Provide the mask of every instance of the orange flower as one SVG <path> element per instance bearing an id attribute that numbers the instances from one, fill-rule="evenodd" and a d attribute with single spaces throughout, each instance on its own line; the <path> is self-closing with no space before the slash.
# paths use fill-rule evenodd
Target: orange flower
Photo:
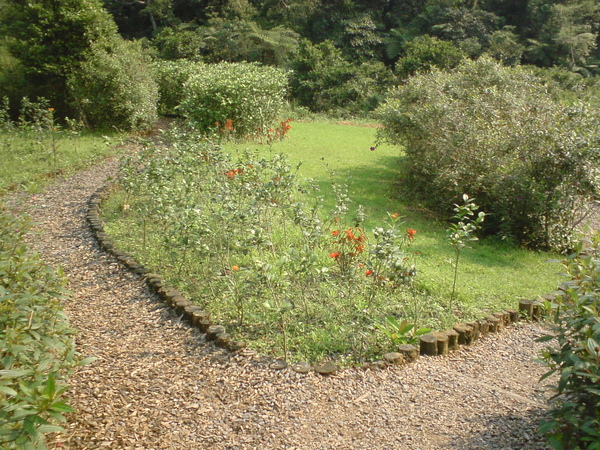
<path id="1" fill-rule="evenodd" d="M 47 109 L 49 110 L 47 111 L 54 112 L 55 110 L 55 109 L 51 107 Z"/>
<path id="2" fill-rule="evenodd" d="M 365 272 L 366 276 L 369 276 L 373 275 L 373 270 L 370 269 Z"/>
<path id="3" fill-rule="evenodd" d="M 407 235 L 410 240 L 414 239 L 415 236 L 417 232 L 416 230 L 407 228 L 406 231 Z"/>
<path id="4" fill-rule="evenodd" d="M 236 173 L 235 171 L 228 171 L 227 173 L 226 171 L 226 175 L 229 179 L 233 179 L 235 177 Z"/>
<path id="5" fill-rule="evenodd" d="M 337 218 L 332 219 L 334 220 L 334 223 L 338 223 L 339 222 L 339 218 L 335 217 Z"/>
<path id="6" fill-rule="evenodd" d="M 235 271 L 239 271 L 240 267 L 238 265 L 234 265 L 233 267 L 232 265 L 232 270 Z"/>
<path id="7" fill-rule="evenodd" d="M 233 131 L 233 123 L 231 119 L 227 119 L 225 124 L 224 126 L 227 130 L 232 131 Z"/>
<path id="8" fill-rule="evenodd" d="M 347 238 L 351 240 L 354 240 L 355 238 L 354 233 L 353 235 L 352 229 L 349 229 L 344 232 L 347 234 Z"/>
<path id="9" fill-rule="evenodd" d="M 331 254 L 330 252 L 330 257 L 336 259 L 334 258 L 338 258 L 340 256 L 340 252 L 332 252 Z"/>
<path id="10" fill-rule="evenodd" d="M 332 236 L 337 237 L 339 234 L 339 230 L 336 230 L 332 231 Z"/>
<path id="11" fill-rule="evenodd" d="M 394 213 L 392 214 L 391 215 L 392 218 L 397 218 L 399 217 L 399 213 Z"/>

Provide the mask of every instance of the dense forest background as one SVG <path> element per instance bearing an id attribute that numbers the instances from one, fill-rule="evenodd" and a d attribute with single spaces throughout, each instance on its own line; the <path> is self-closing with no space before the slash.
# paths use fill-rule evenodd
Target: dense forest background
<path id="1" fill-rule="evenodd" d="M 340 115 L 358 115 L 374 110 L 385 98 L 390 88 L 401 84 L 411 75 L 434 68 L 450 69 L 466 58 L 475 59 L 486 54 L 508 66 L 529 65 L 555 70 L 555 78 L 568 80 L 572 73 L 589 78 L 599 75 L 600 5 L 594 0 L 331 0 L 31 0 L 0 0 L 0 97 L 11 104 L 13 116 L 23 96 L 34 99 L 43 97 L 63 115 L 87 118 L 87 123 L 103 125 L 121 115 L 124 127 L 136 127 L 145 123 L 157 95 L 147 65 L 156 60 L 188 60 L 207 63 L 248 61 L 290 70 L 288 95 L 293 104 L 311 111 Z M 127 97 L 141 112 L 135 114 L 110 111 L 103 118 L 86 106 L 90 99 L 104 97 L 107 90 L 115 94 L 96 104 L 106 109 L 111 102 Z"/>

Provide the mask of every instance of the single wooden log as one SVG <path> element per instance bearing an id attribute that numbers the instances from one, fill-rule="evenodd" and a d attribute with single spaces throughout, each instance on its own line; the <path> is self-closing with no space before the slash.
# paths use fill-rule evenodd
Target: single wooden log
<path id="1" fill-rule="evenodd" d="M 458 334 L 458 343 L 461 345 L 471 345 L 473 342 L 473 329 L 470 325 L 464 324 L 455 324 L 454 329 Z"/>
<path id="2" fill-rule="evenodd" d="M 202 332 L 206 333 L 211 326 L 212 326 L 212 322 L 210 318 L 208 317 L 203 317 L 199 319 L 198 319 L 196 323 L 196 325 Z"/>
<path id="3" fill-rule="evenodd" d="M 425 355 L 434 356 L 438 354 L 437 342 L 437 338 L 434 334 L 431 333 L 420 336 L 420 354 Z"/>
<path id="4" fill-rule="evenodd" d="M 383 355 L 383 360 L 387 362 L 389 364 L 395 365 L 399 365 L 403 363 L 404 362 L 404 358 L 402 354 L 398 352 L 390 352 Z"/>
<path id="5" fill-rule="evenodd" d="M 448 337 L 448 347 L 450 351 L 455 350 L 459 348 L 459 342 L 458 344 L 459 334 L 453 329 L 449 330 L 444 331 L 444 332 Z"/>
<path id="6" fill-rule="evenodd" d="M 534 300 L 526 299 L 521 299 L 519 302 L 519 312 L 525 317 L 530 320 L 534 318 L 534 306 L 535 302 Z"/>
<path id="7" fill-rule="evenodd" d="M 492 316 L 497 317 L 499 321 L 499 323 L 498 324 L 500 328 L 503 328 L 509 324 L 510 324 L 510 315 L 503 311 L 496 313 L 492 314 Z"/>
<path id="8" fill-rule="evenodd" d="M 544 311 L 542 302 L 536 301 L 535 301 L 533 305 L 533 319 L 537 321 L 541 319 Z"/>
<path id="9" fill-rule="evenodd" d="M 480 338 L 480 334 L 481 336 L 479 324 L 476 322 L 470 322 L 466 324 L 470 326 L 471 326 L 473 330 L 472 331 L 472 342 Z"/>
<path id="10" fill-rule="evenodd" d="M 318 373 L 322 375 L 330 375 L 334 374 L 339 370 L 338 366 L 331 362 L 325 362 L 325 363 L 314 366 L 314 370 Z"/>
<path id="11" fill-rule="evenodd" d="M 223 333 L 226 331 L 224 327 L 219 325 L 210 325 L 206 331 L 206 339 L 209 340 L 214 340 L 216 339 L 218 334 Z"/>
<path id="12" fill-rule="evenodd" d="M 173 301 L 173 306 L 179 314 L 185 314 L 185 308 L 193 305 L 191 301 L 182 297 L 178 297 L 177 299 Z"/>
<path id="13" fill-rule="evenodd" d="M 510 321 L 511 323 L 515 323 L 518 322 L 519 318 L 519 313 L 517 310 L 513 309 L 509 309 L 505 312 L 509 314 Z"/>
<path id="14" fill-rule="evenodd" d="M 434 332 L 430 334 L 433 334 L 437 339 L 437 354 L 440 355 L 447 355 L 449 352 L 449 339 L 448 335 L 444 332 Z"/>
<path id="15" fill-rule="evenodd" d="M 416 346 L 408 344 L 403 344 L 398 347 L 398 351 L 403 357 L 405 362 L 409 363 L 410 362 L 414 361 L 418 358 L 419 354 L 419 350 Z"/>
<path id="16" fill-rule="evenodd" d="M 208 320 L 210 323 L 210 313 L 198 307 L 200 309 L 194 309 L 191 313 L 191 320 L 194 325 L 199 326 L 199 322 L 204 319 Z"/>
<path id="17" fill-rule="evenodd" d="M 489 331 L 492 333 L 498 332 L 499 328 L 499 319 L 496 317 L 491 315 L 487 317 L 486 318 L 486 319 L 489 325 Z"/>
<path id="18" fill-rule="evenodd" d="M 231 337 L 228 333 L 224 332 L 223 332 L 216 334 L 215 341 L 215 345 L 220 348 L 228 349 L 229 345 L 231 341 Z"/>
<path id="19" fill-rule="evenodd" d="M 490 325 L 488 321 L 484 319 L 480 319 L 482 320 L 478 320 L 477 322 L 479 326 L 479 330 L 481 335 L 484 335 L 490 332 Z"/>
<path id="20" fill-rule="evenodd" d="M 235 352 L 243 349 L 247 347 L 247 343 L 243 341 L 237 341 L 234 340 L 230 341 L 228 346 L 228 350 Z"/>

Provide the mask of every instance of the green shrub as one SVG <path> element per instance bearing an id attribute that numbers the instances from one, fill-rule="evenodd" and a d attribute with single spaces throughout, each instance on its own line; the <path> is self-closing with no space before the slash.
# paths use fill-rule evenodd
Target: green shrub
<path id="1" fill-rule="evenodd" d="M 69 77 L 70 94 L 83 121 L 92 128 L 101 129 L 113 128 L 127 130 L 150 127 L 156 119 L 158 98 L 158 89 L 150 73 L 149 60 L 143 53 L 139 44 L 125 41 L 116 41 L 110 51 L 101 45 L 92 47 L 86 58 Z"/>
<path id="2" fill-rule="evenodd" d="M 230 132 L 239 138 L 265 134 L 274 125 L 279 113 L 285 104 L 287 89 L 287 74 L 281 70 L 271 67 L 264 67 L 251 63 L 221 63 L 219 64 L 198 66 L 198 70 L 194 72 L 184 86 L 184 99 L 178 109 L 190 122 L 195 128 L 203 132 L 218 130 Z"/>
<path id="3" fill-rule="evenodd" d="M 72 336 L 73 332 L 61 310 L 60 300 L 64 294 L 64 280 L 61 274 L 44 265 L 37 257 L 28 251 L 22 239 L 27 230 L 24 222 L 9 215 L 0 207 L 0 447 L 5 448 L 45 448 L 43 433 L 62 431 L 53 423 L 65 421 L 62 413 L 74 411 L 63 401 L 64 393 L 67 387 L 64 378 L 76 363 L 75 347 Z"/>
<path id="4" fill-rule="evenodd" d="M 564 263 L 567 274 L 571 279 L 560 286 L 564 293 L 556 303 L 549 305 L 554 314 L 550 334 L 539 340 L 546 341 L 554 340 L 555 346 L 547 348 L 542 354 L 543 362 L 551 369 L 542 379 L 554 374 L 558 376 L 556 385 L 551 386 L 558 401 L 539 430 L 547 435 L 554 449 L 600 449 L 600 294 L 600 233 L 590 241 L 583 241 L 578 244 L 573 255 L 566 259 Z"/>
<path id="5" fill-rule="evenodd" d="M 158 112 L 162 115 L 173 115 L 177 114 L 176 109 L 184 99 L 184 91 L 183 87 L 193 74 L 200 71 L 204 65 L 204 63 L 182 59 L 174 61 L 170 61 L 158 60 L 152 64 L 152 70 L 155 82 L 157 83 L 159 95 Z"/>
<path id="6" fill-rule="evenodd" d="M 456 67 L 467 55 L 452 43 L 429 36 L 425 35 L 418 37 L 406 44 L 404 56 L 398 60 L 395 67 L 395 71 L 401 78 L 405 78 L 419 72 L 425 72 L 430 70 L 434 67 L 441 69 L 448 69 Z"/>
<path id="7" fill-rule="evenodd" d="M 206 46 L 202 34 L 198 32 L 196 27 L 190 24 L 183 24 L 177 27 L 166 27 L 161 30 L 152 41 L 152 45 L 157 49 L 158 57 L 165 60 L 176 60 L 180 59 L 201 60 L 201 51 Z"/>
<path id="8" fill-rule="evenodd" d="M 408 83 L 392 92 L 387 103 L 378 111 L 384 126 L 380 136 L 392 143 L 406 146 L 407 185 L 414 187 L 415 194 L 431 208 L 447 214 L 446 206 L 457 202 L 464 192 L 476 198 L 482 209 L 489 213 L 485 226 L 486 232 L 511 236 L 524 244 L 534 247 L 561 247 L 568 244 L 568 240 L 591 198 L 598 192 L 600 153 L 598 149 L 600 134 L 597 127 L 598 110 L 582 103 L 567 107 L 547 93 L 543 82 L 525 69 L 505 67 L 487 57 L 476 61 L 466 61 L 450 73 L 437 70 L 411 78 Z"/>
<path id="9" fill-rule="evenodd" d="M 332 112 L 340 114 L 351 114 L 363 111 L 370 111 L 376 108 L 383 99 L 389 89 L 393 86 L 395 78 L 389 69 L 379 62 L 366 62 L 356 66 L 343 58 L 341 51 L 334 46 L 332 42 L 326 41 L 317 45 L 311 44 L 307 39 L 300 43 L 299 50 L 291 65 L 293 70 L 290 76 L 290 92 L 293 99 L 301 106 L 309 108 L 312 112 Z"/>

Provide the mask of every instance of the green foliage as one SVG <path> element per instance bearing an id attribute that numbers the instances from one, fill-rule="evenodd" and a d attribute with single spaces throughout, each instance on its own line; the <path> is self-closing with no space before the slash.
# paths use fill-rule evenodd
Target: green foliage
<path id="1" fill-rule="evenodd" d="M 17 121 L 11 121 L 8 98 L 0 102 L 0 154 L 2 154 L 2 163 L 0 167 L 0 197 L 10 190 L 24 189 L 30 192 L 36 192 L 45 184 L 57 176 L 63 176 L 77 170 L 82 169 L 116 151 L 112 137 L 97 135 L 83 131 L 83 124 L 75 120 L 65 118 L 66 126 L 59 125 L 56 120 L 57 112 L 45 98 L 34 102 L 25 97 L 20 102 L 20 116 Z"/>
<path id="2" fill-rule="evenodd" d="M 160 59 L 167 60 L 187 59 L 191 61 L 202 60 L 201 52 L 206 45 L 202 34 L 198 32 L 197 27 L 189 24 L 183 24 L 176 27 L 167 27 L 161 30 L 152 41 L 152 45 L 157 49 L 157 55 Z"/>
<path id="3" fill-rule="evenodd" d="M 44 433 L 65 431 L 55 423 L 65 422 L 63 414 L 75 411 L 65 403 L 64 396 L 67 386 L 64 380 L 78 361 L 72 336 L 73 332 L 61 310 L 60 300 L 64 294 L 63 288 L 65 281 L 62 274 L 44 265 L 37 256 L 30 253 L 22 240 L 27 230 L 26 223 L 9 215 L 4 209 L 0 209 L 0 443 L 3 448 L 44 448 Z"/>
<path id="4" fill-rule="evenodd" d="M 392 92 L 388 101 L 379 111 L 384 126 L 380 137 L 406 148 L 409 184 L 426 204 L 438 212 L 447 213 L 446 205 L 454 203 L 465 191 L 477 198 L 481 207 L 490 213 L 484 229 L 489 233 L 508 235 L 531 247 L 561 248 L 566 245 L 576 225 L 586 211 L 586 204 L 598 191 L 600 154 L 598 148 L 597 110 L 582 102 L 568 108 L 548 94 L 542 82 L 525 69 L 504 67 L 486 57 L 476 61 L 467 61 L 449 73 L 436 70 L 410 79 L 408 83 Z"/>
<path id="5" fill-rule="evenodd" d="M 248 340 L 255 349 L 281 357 L 284 345 L 291 360 L 319 360 L 325 357 L 359 361 L 378 357 L 393 345 L 378 327 L 388 315 L 417 326 L 444 329 L 458 320 L 447 309 L 453 272 L 447 262 L 453 255 L 438 224 L 416 213 L 412 198 L 405 206 L 385 195 L 392 184 L 398 161 L 394 148 L 382 145 L 371 151 L 369 147 L 375 136 L 374 128 L 316 123 L 294 123 L 289 138 L 267 145 L 251 144 L 252 151 L 229 142 L 224 150 L 197 133 L 184 130 L 163 137 L 172 146 L 150 147 L 126 162 L 119 189 L 104 203 L 105 228 L 119 245 L 203 307 L 237 339 Z M 466 322 L 513 305 L 516 297 L 548 292 L 558 282 L 553 269 L 543 262 L 548 256 L 513 248 L 503 243 L 483 241 L 463 252 L 462 266 L 467 273 L 478 273 L 482 276 L 465 278 L 457 292 L 457 314 Z M 406 225 L 397 213 L 386 214 L 392 208 L 403 208 Z M 279 151 L 294 157 L 290 163 Z M 301 176 L 313 176 L 316 180 L 303 180 Z"/>
<path id="6" fill-rule="evenodd" d="M 463 205 L 454 204 L 455 215 L 453 217 L 454 222 L 450 224 L 446 231 L 448 241 L 455 250 L 454 273 L 453 285 L 450 300 L 451 308 L 455 296 L 460 256 L 464 248 L 467 247 L 467 242 L 479 240 L 475 235 L 485 217 L 485 212 L 479 212 L 475 219 L 472 218 L 479 207 L 474 203 L 474 199 L 470 198 L 466 193 L 462 195 Z"/>
<path id="7" fill-rule="evenodd" d="M 102 7 L 99 0 L 69 0 L 57 2 L 50 0 L 25 1 L 21 0 L 5 0 L 3 4 L 3 10 L 0 16 L 0 25 L 8 38 L 7 42 L 10 53 L 20 62 L 25 90 L 19 94 L 35 98 L 42 96 L 46 98 L 59 110 L 68 114 L 68 92 L 66 88 L 66 78 L 76 65 L 84 61 L 89 50 L 94 46 L 107 45 L 118 36 L 116 27 L 110 16 Z"/>
<path id="8" fill-rule="evenodd" d="M 426 72 L 430 70 L 434 67 L 440 69 L 450 69 L 456 67 L 467 55 L 450 42 L 442 41 L 438 38 L 427 36 L 419 36 L 405 45 L 405 53 L 403 57 L 399 59 L 395 66 L 395 71 L 402 79 L 419 72 Z"/>
<path id="9" fill-rule="evenodd" d="M 491 34 L 489 41 L 489 47 L 486 53 L 490 56 L 506 65 L 514 66 L 520 63 L 525 47 L 519 42 L 519 38 L 515 31 L 514 27 L 507 26 L 502 29 L 495 31 Z"/>
<path id="10" fill-rule="evenodd" d="M 564 260 L 563 264 L 570 279 L 560 287 L 564 294 L 548 307 L 553 313 L 550 334 L 539 339 L 543 341 L 552 341 L 552 346 L 547 348 L 542 355 L 543 362 L 550 369 L 542 379 L 556 374 L 558 382 L 550 387 L 555 393 L 556 403 L 549 412 L 549 416 L 539 430 L 548 437 L 554 449 L 600 449 L 600 300 L 598 296 L 600 275 L 600 234 L 596 234 L 592 239 L 578 242 L 573 254 Z"/>
<path id="11" fill-rule="evenodd" d="M 360 210 L 353 217 L 345 189 L 340 187 L 337 205 L 329 214 L 321 209 L 322 199 L 315 198 L 316 186 L 310 182 L 300 182 L 284 156 L 259 157 L 255 152 L 241 152 L 235 159 L 201 137 L 177 131 L 177 144 L 168 149 L 150 147 L 124 166 L 123 191 L 108 208 L 111 212 L 125 211 L 120 218 L 130 224 L 124 227 L 113 223 L 106 228 L 112 233 L 136 229 L 135 236 L 128 234 L 125 245 L 133 244 L 133 252 L 139 253 L 144 263 L 161 272 L 199 304 L 205 307 L 239 339 L 251 339 L 259 349 L 287 357 L 317 360 L 331 354 L 341 358 L 370 359 L 382 349 L 383 336 L 376 333 L 364 333 L 363 328 L 373 329 L 387 314 L 411 320 L 412 311 L 403 308 L 406 282 L 417 274 L 406 274 L 407 258 L 400 254 L 396 240 L 407 240 L 403 234 L 387 240 L 388 247 L 379 239 L 369 246 L 366 233 L 356 226 L 362 216 Z M 137 171 L 140 161 L 144 161 L 145 171 Z"/>
<path id="12" fill-rule="evenodd" d="M 312 112 L 335 112 L 344 114 L 370 111 L 377 106 L 394 83 L 394 78 L 389 70 L 383 64 L 375 62 L 365 62 L 359 65 L 352 64 L 344 59 L 341 52 L 329 41 L 314 45 L 305 40 L 300 43 L 299 51 L 291 64 L 293 71 L 290 76 L 290 93 L 299 105 L 309 108 Z"/>
<path id="13" fill-rule="evenodd" d="M 157 83 L 159 96 L 158 111 L 161 115 L 177 115 L 176 108 L 184 101 L 185 92 L 183 88 L 193 74 L 200 72 L 205 65 L 202 63 L 184 59 L 173 61 L 156 61 L 151 65 L 154 80 Z"/>
<path id="14" fill-rule="evenodd" d="M 79 115 L 87 126 L 97 129 L 107 129 L 128 130 L 146 128 L 153 124 L 157 116 L 158 89 L 150 73 L 148 58 L 143 54 L 140 46 L 136 43 L 121 41 L 108 52 L 103 46 L 92 46 L 84 61 L 69 75 L 68 85 Z"/>
<path id="15" fill-rule="evenodd" d="M 534 30 L 534 37 L 529 39 L 525 54 L 527 61 L 546 67 L 560 65 L 587 75 L 597 71 L 597 54 L 594 62 L 592 56 L 597 44 L 598 24 L 600 17 L 600 7 L 597 2 L 586 0 L 571 0 L 564 2 L 553 2 L 538 0 L 529 4 L 529 15 L 533 18 L 531 26 Z"/>
<path id="16" fill-rule="evenodd" d="M 178 109 L 196 129 L 202 132 L 224 131 L 233 133 L 238 138 L 249 138 L 266 135 L 275 122 L 285 103 L 287 92 L 287 74 L 279 69 L 248 63 L 219 63 L 221 64 L 197 66 L 198 70 L 190 76 L 184 87 L 184 98 Z"/>
<path id="17" fill-rule="evenodd" d="M 405 320 L 399 322 L 394 316 L 388 316 L 385 321 L 386 322 L 378 327 L 384 332 L 384 333 L 395 345 L 412 344 L 417 344 L 420 336 L 428 333 L 432 331 L 430 328 L 423 328 L 415 329 L 414 324 L 410 324 Z"/>

